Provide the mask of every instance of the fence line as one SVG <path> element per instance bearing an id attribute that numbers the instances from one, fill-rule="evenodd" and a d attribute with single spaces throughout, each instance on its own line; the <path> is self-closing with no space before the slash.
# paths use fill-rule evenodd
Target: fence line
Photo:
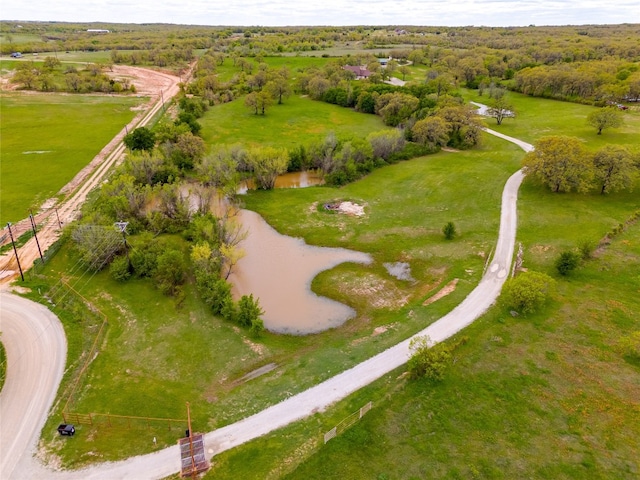
<path id="1" fill-rule="evenodd" d="M 330 430 L 324 434 L 324 441 L 325 445 L 330 439 L 334 438 L 352 426 L 368 412 L 372 409 L 372 402 L 370 401 L 362 407 L 357 411 L 347 417 Z"/>
<path id="2" fill-rule="evenodd" d="M 117 427 L 124 426 L 129 429 L 132 428 L 132 422 L 136 425 L 145 424 L 149 429 L 158 424 L 165 425 L 170 431 L 174 428 L 184 429 L 189 422 L 185 419 L 178 419 L 151 417 L 131 416 L 110 414 L 94 413 L 83 414 L 83 413 L 68 412 L 64 411 L 62 414 L 65 423 L 70 423 L 78 425 L 84 425 L 97 426 L 104 425 L 110 427 Z"/>
<path id="3" fill-rule="evenodd" d="M 85 362 L 74 380 L 65 404 L 62 410 L 65 413 L 68 409 L 69 403 L 71 402 L 78 386 L 83 376 L 96 355 L 96 353 L 98 342 L 101 337 L 106 325 L 108 324 L 107 317 L 104 313 L 85 298 L 70 285 L 65 279 L 61 279 L 62 283 L 85 302 L 90 311 L 97 313 L 103 320 L 99 330 L 95 338 L 91 348 L 87 355 Z"/>

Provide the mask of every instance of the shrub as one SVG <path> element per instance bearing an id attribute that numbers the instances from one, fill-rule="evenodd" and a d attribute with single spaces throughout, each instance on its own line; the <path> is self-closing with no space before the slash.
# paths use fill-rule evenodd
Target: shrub
<path id="1" fill-rule="evenodd" d="M 466 342 L 468 338 L 464 337 L 452 344 L 439 343 L 432 346 L 429 338 L 425 336 L 418 337 L 410 342 L 410 349 L 414 352 L 408 362 L 408 370 L 410 378 L 414 379 L 421 378 L 426 378 L 433 381 L 439 381 L 443 380 L 445 372 L 448 367 L 452 362 L 453 358 L 453 351 Z"/>
<path id="2" fill-rule="evenodd" d="M 579 252 L 582 259 L 585 260 L 591 259 L 596 246 L 595 242 L 588 239 L 584 239 L 579 242 L 578 247 Z"/>
<path id="3" fill-rule="evenodd" d="M 239 324 L 246 327 L 251 327 L 258 319 L 264 313 L 260 307 L 258 299 L 254 299 L 252 294 L 248 296 L 243 294 L 238 303 L 238 312 L 237 319 Z"/>
<path id="4" fill-rule="evenodd" d="M 540 308 L 547 300 L 555 287 L 555 280 L 547 275 L 539 272 L 527 271 L 519 274 L 515 277 L 508 280 L 504 285 L 500 299 L 500 303 L 504 306 L 521 312 L 525 314 L 533 312 Z"/>
<path id="5" fill-rule="evenodd" d="M 579 264 L 580 260 L 580 256 L 578 253 L 571 251 L 563 251 L 555 261 L 555 266 L 558 272 L 563 276 L 567 275 L 576 268 Z"/>
<path id="6" fill-rule="evenodd" d="M 128 280 L 131 276 L 131 270 L 129 260 L 126 256 L 119 256 L 114 259 L 110 265 L 109 270 L 110 274 L 114 280 L 121 282 Z"/>
<path id="7" fill-rule="evenodd" d="M 446 240 L 451 240 L 455 237 L 456 233 L 456 228 L 453 222 L 450 221 L 443 227 L 442 231 L 444 235 Z"/>

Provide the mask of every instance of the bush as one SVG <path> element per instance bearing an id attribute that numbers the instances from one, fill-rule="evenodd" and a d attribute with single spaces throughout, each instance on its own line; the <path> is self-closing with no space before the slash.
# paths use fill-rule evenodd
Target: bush
<path id="1" fill-rule="evenodd" d="M 583 239 L 585 240 L 580 241 L 578 245 L 578 249 L 580 253 L 582 260 L 586 260 L 591 259 L 596 246 L 594 242 L 588 239 Z"/>
<path id="2" fill-rule="evenodd" d="M 580 260 L 580 256 L 578 253 L 571 251 L 563 251 L 555 261 L 555 266 L 558 272 L 563 276 L 567 275 L 576 268 L 579 264 Z"/>
<path id="3" fill-rule="evenodd" d="M 455 237 L 456 233 L 456 229 L 454 223 L 450 221 L 443 227 L 442 231 L 444 235 L 446 240 L 451 240 Z"/>
<path id="4" fill-rule="evenodd" d="M 413 353 L 407 364 L 410 378 L 414 379 L 421 378 L 426 378 L 433 381 L 439 381 L 443 380 L 445 372 L 448 367 L 452 362 L 453 358 L 453 351 L 462 344 L 466 343 L 467 339 L 466 336 L 452 344 L 447 344 L 441 343 L 431 346 L 431 341 L 427 336 L 418 337 L 410 342 L 410 348 Z"/>
<path id="5" fill-rule="evenodd" d="M 533 312 L 542 307 L 555 288 L 555 280 L 547 275 L 539 272 L 529 271 L 520 273 L 514 278 L 508 279 L 504 286 L 500 298 L 500 303 L 504 306 L 521 312 L 525 314 Z"/>
<path id="6" fill-rule="evenodd" d="M 182 253 L 178 250 L 167 250 L 157 258 L 157 266 L 153 276 L 157 285 L 164 294 L 169 295 L 176 295 L 179 291 L 179 286 L 184 283 L 186 276 L 186 264 Z"/>
<path id="7" fill-rule="evenodd" d="M 121 282 L 128 280 L 131 276 L 131 270 L 129 260 L 126 256 L 119 256 L 114 259 L 110 265 L 109 270 L 110 274 L 114 280 Z"/>
<path id="8" fill-rule="evenodd" d="M 264 312 L 260 308 L 258 299 L 254 299 L 252 294 L 248 296 L 244 294 L 238 302 L 238 310 L 237 321 L 241 326 L 250 327 L 255 323 Z"/>

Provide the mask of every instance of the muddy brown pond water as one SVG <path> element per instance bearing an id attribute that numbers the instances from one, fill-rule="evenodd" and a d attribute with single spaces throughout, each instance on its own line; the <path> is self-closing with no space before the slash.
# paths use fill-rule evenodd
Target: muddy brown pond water
<path id="1" fill-rule="evenodd" d="M 239 261 L 229 279 L 233 286 L 234 297 L 251 294 L 259 299 L 260 305 L 264 311 L 263 319 L 266 329 L 276 332 L 299 335 L 314 333 L 338 326 L 355 315 L 355 311 L 348 306 L 325 297 L 318 296 L 310 288 L 312 280 L 318 273 L 332 268 L 341 263 L 348 262 L 368 264 L 373 260 L 368 254 L 340 248 L 328 248 L 307 245 L 302 239 L 282 235 L 274 229 L 258 214 L 252 211 L 242 210 L 239 218 L 248 235 L 240 245 L 245 251 L 246 255 Z"/>

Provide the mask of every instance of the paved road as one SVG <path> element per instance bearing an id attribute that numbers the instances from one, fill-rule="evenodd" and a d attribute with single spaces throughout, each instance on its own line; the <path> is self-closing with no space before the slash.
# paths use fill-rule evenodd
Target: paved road
<path id="1" fill-rule="evenodd" d="M 408 360 L 410 338 L 328 380 L 243 420 L 206 434 L 205 444 L 210 455 L 220 453 L 324 409 L 400 366 Z M 493 259 L 478 286 L 452 311 L 416 335 L 428 335 L 433 342 L 439 342 L 450 337 L 467 326 L 480 316 L 493 304 L 508 276 L 514 250 L 517 216 L 516 206 L 518 189 L 525 175 L 519 170 L 509 178 L 503 190 L 499 236 Z M 31 458 L 35 440 L 31 439 L 21 444 L 26 448 L 18 459 L 6 458 L 3 442 L 0 478 L 42 478 L 91 479 L 117 479 L 162 478 L 180 471 L 178 447 L 171 447 L 155 453 L 131 458 L 120 462 L 106 463 L 78 471 L 54 472 L 48 470 Z M 33 322 L 35 331 L 54 332 L 46 326 L 56 322 L 56 329 L 61 329 L 58 321 L 50 318 L 51 314 L 46 310 L 40 315 L 29 315 L 24 318 L 4 315 L 4 299 L 16 297 L 2 295 L 3 328 L 17 322 Z M 24 422 L 28 425 L 33 417 L 46 418 L 56 387 L 39 394 L 48 398 L 48 402 L 38 414 L 14 410 L 12 414 L 27 418 Z M 486 131 L 518 144 L 527 152 L 534 148 L 528 144 L 487 129 Z M 40 419 L 33 429 L 35 438 L 43 423 Z M 34 372 L 25 375 L 37 378 L 40 373 Z M 5 410 L 0 410 L 0 417 L 5 418 Z M 2 433 L 4 442 L 4 423 Z M 14 446 L 13 451 L 20 451 Z M 18 463 L 18 468 L 12 469 Z"/>

